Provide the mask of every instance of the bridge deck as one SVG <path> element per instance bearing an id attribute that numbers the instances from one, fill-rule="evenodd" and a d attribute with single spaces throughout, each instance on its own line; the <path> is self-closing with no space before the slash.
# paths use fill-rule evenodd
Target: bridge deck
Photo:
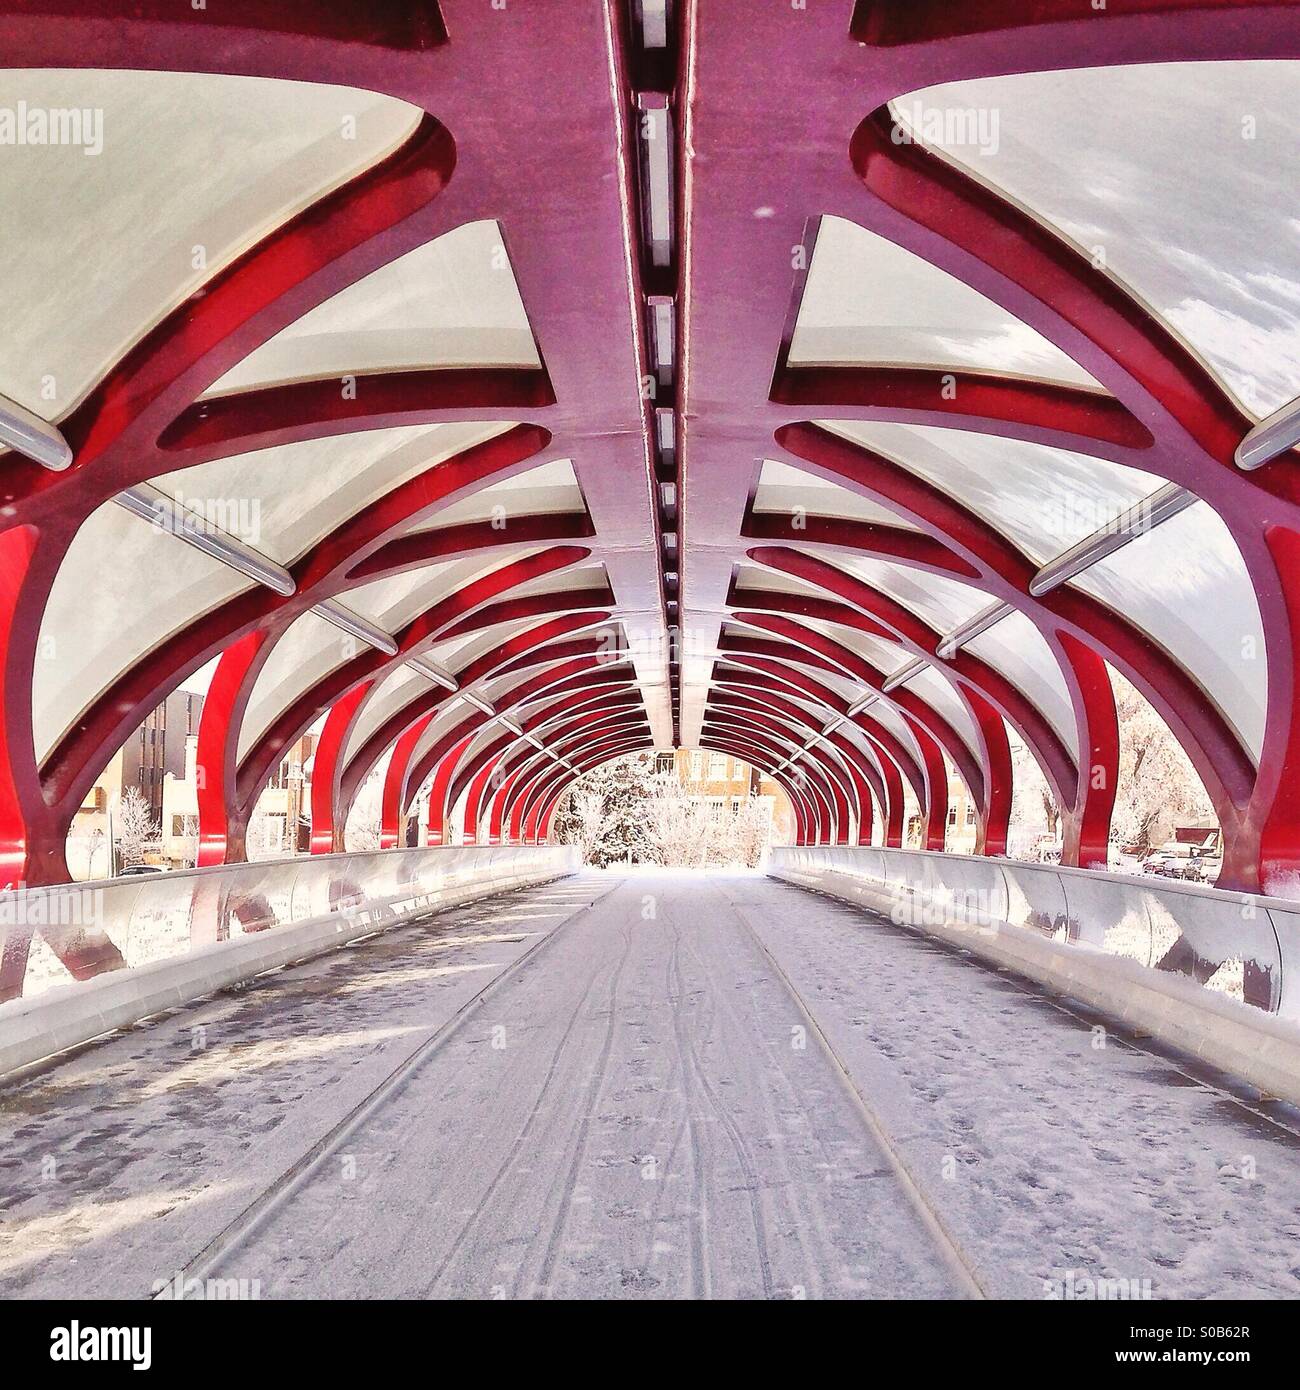
<path id="1" fill-rule="evenodd" d="M 1300 1153 L 1290 1114 L 1257 1106 L 975 962 L 827 900 L 762 878 L 637 876 L 572 879 L 391 933 L 112 1038 L 0 1094 L 0 1295 L 145 1296 L 174 1274 L 258 1281 L 260 1296 L 660 1297 L 1044 1296 L 1047 1286 L 1085 1296 L 1089 1279 L 1149 1280 L 1152 1297 L 1296 1294 Z"/>

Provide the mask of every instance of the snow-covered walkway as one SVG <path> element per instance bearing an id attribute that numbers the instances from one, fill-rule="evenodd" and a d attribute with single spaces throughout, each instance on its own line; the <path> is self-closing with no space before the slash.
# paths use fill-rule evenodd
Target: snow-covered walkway
<path id="1" fill-rule="evenodd" d="M 1138 1296 L 1293 1295 L 1300 1291 L 1300 1142 L 1283 1124 L 973 961 L 827 900 L 758 876 L 589 875 L 499 900 L 386 935 L 108 1041 L 0 1096 L 0 1294 L 143 1296 L 174 1274 L 242 1280 L 260 1296 L 680 1297 L 1087 1296 L 1094 1286 Z"/>

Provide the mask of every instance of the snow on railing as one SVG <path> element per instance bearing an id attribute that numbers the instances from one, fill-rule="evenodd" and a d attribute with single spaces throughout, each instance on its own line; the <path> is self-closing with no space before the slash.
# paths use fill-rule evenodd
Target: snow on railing
<path id="1" fill-rule="evenodd" d="M 569 872 L 572 855 L 567 849 L 543 845 L 421 848 L 306 856 L 0 892 L 0 951 L 9 997 L 18 983 L 25 998 L 76 980 L 176 957 L 196 949 L 333 914 L 345 916 L 350 925 L 382 925 L 438 907 L 464 884 L 512 886 L 516 880 Z"/>
<path id="2" fill-rule="evenodd" d="M 900 925 L 922 928 L 958 923 L 977 933 L 993 934 L 1005 925 L 1029 930 L 1047 940 L 1130 961 L 1167 975 L 1181 976 L 1222 995 L 1292 1022 L 1300 1022 L 1300 902 L 1216 889 L 1182 881 L 955 854 L 866 847 L 809 847 L 776 848 L 770 852 L 769 871 L 801 881 L 823 880 L 831 893 L 837 876 L 871 888 L 879 909 Z"/>

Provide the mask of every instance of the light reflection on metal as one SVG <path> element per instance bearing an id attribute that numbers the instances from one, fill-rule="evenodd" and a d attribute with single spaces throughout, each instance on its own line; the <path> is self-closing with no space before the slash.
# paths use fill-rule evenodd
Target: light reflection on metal
<path id="1" fill-rule="evenodd" d="M 928 663 L 920 658 L 916 658 L 886 678 L 882 684 L 882 690 L 888 693 L 902 685 L 926 668 Z"/>
<path id="2" fill-rule="evenodd" d="M 643 46 L 650 49 L 661 49 L 667 46 L 668 14 L 669 0 L 636 0 L 636 7 Z"/>
<path id="3" fill-rule="evenodd" d="M 675 308 L 672 298 L 662 295 L 651 295 L 647 297 L 651 340 L 651 357 L 659 384 L 665 386 L 671 382 L 674 362 Z"/>
<path id="4" fill-rule="evenodd" d="M 1196 504 L 1199 497 L 1179 485 L 1170 483 L 1117 514 L 1109 523 L 1086 536 L 1042 566 L 1029 582 L 1029 594 L 1040 597 L 1081 574 L 1092 566 Z M 961 648 L 1016 611 L 1010 604 L 996 603 L 984 609 L 943 637 L 936 649 L 940 659 L 950 660 Z"/>
<path id="5" fill-rule="evenodd" d="M 162 531 L 172 535 L 258 583 L 285 597 L 295 593 L 296 584 L 289 571 L 239 539 L 181 505 L 150 483 L 141 483 L 116 495 L 114 500 L 118 505 Z"/>
<path id="6" fill-rule="evenodd" d="M 1030 583 L 1029 592 L 1037 597 L 1066 582 L 1161 524 L 1191 507 L 1199 500 L 1196 495 L 1176 484 L 1170 483 L 1119 514 L 1105 527 L 1084 538 L 1039 569 Z"/>
<path id="7" fill-rule="evenodd" d="M 465 691 L 459 691 L 460 697 L 466 702 L 491 717 L 496 718 L 496 712 L 493 706 L 476 695 Z"/>
<path id="8" fill-rule="evenodd" d="M 73 451 L 59 429 L 11 399 L 0 394 L 0 442 L 50 471 L 64 471 L 73 462 Z"/>
<path id="9" fill-rule="evenodd" d="M 950 660 L 965 643 L 971 641 L 1015 611 L 1009 604 L 996 603 L 982 610 L 944 636 L 937 645 L 936 653 L 941 659 Z M 891 687 L 886 683 L 886 690 Z"/>
<path id="10" fill-rule="evenodd" d="M 1300 397 L 1274 412 L 1254 426 L 1239 443 L 1235 451 L 1234 460 L 1238 468 L 1252 472 L 1300 443 Z"/>
<path id="11" fill-rule="evenodd" d="M 335 600 L 326 600 L 313 606 L 312 613 L 361 641 L 390 656 L 396 655 L 398 651 L 397 643 L 390 635 L 360 615 Z"/>
<path id="12" fill-rule="evenodd" d="M 638 99 L 640 107 L 639 140 L 644 237 L 654 267 L 667 267 L 672 263 L 673 239 L 673 130 L 667 95 L 659 93 L 642 93 Z"/>
<path id="13" fill-rule="evenodd" d="M 454 692 L 458 689 L 457 677 L 427 657 L 417 656 L 409 659 L 407 665 L 430 680 L 448 690 Z"/>
<path id="14" fill-rule="evenodd" d="M 826 741 L 828 735 L 841 725 L 847 721 L 847 716 L 840 715 L 835 717 L 824 726 L 822 730 L 808 739 L 805 744 L 795 751 L 774 770 L 776 774 L 792 765 L 807 754 L 817 744 Z"/>

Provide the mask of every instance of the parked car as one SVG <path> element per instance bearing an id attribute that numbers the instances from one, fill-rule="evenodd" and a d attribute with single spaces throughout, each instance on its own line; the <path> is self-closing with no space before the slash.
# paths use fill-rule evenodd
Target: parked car
<path id="1" fill-rule="evenodd" d="M 1207 854 L 1201 845 L 1177 841 L 1169 841 L 1155 849 L 1142 863 L 1143 872 L 1200 882 L 1211 881 L 1217 877 L 1221 864 L 1221 858 L 1216 855 Z"/>
<path id="2" fill-rule="evenodd" d="M 161 866 L 148 864 L 133 864 L 121 869 L 120 876 L 129 876 L 162 873 L 167 871 Z"/>
<path id="3" fill-rule="evenodd" d="M 1193 857 L 1189 864 L 1185 877 L 1194 878 L 1198 881 L 1213 884 L 1218 877 L 1222 867 L 1222 856 L 1208 854 L 1198 851 Z"/>
<path id="4" fill-rule="evenodd" d="M 1170 842 L 1152 850 L 1142 861 L 1141 868 L 1144 873 L 1173 877 L 1183 877 L 1183 861 L 1191 856 L 1187 847 Z"/>

